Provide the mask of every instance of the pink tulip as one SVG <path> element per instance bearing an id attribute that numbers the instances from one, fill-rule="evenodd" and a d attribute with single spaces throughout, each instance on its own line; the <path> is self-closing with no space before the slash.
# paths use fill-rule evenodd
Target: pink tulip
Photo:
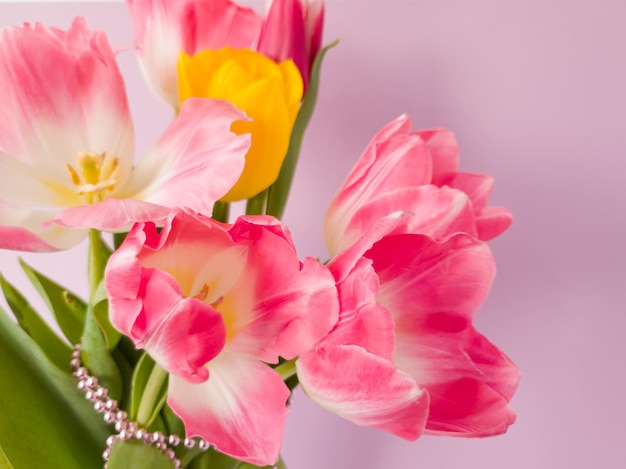
<path id="1" fill-rule="evenodd" d="M 310 258 L 303 263 L 298 261 L 293 243 L 285 227 L 272 217 L 241 217 L 232 225 L 224 225 L 207 218 L 182 211 L 173 211 L 160 235 L 152 224 L 137 224 L 119 249 L 112 255 L 105 273 L 106 287 L 109 295 L 111 320 L 115 327 L 130 337 L 138 348 L 144 348 L 169 374 L 168 403 L 185 424 L 187 436 L 200 435 L 225 454 L 258 465 L 274 464 L 278 458 L 287 409 L 285 405 L 290 392 L 282 379 L 267 363 L 277 363 L 279 358 L 292 359 L 309 349 L 323 337 L 337 320 L 338 304 L 334 280 L 327 268 Z"/>
<path id="2" fill-rule="evenodd" d="M 2 31 L 0 43 L 0 130 L 0 212 L 0 248 L 34 251 L 47 251 L 70 248 L 83 240 L 88 229 L 121 230 L 137 221 L 164 221 L 171 207 L 184 206 L 210 214 L 213 203 L 226 193 L 241 174 L 245 154 L 250 146 L 249 136 L 238 136 L 230 132 L 231 122 L 245 118 L 235 107 L 225 102 L 209 100 L 188 100 L 177 118 L 134 167 L 133 131 L 123 82 L 104 32 L 89 30 L 84 19 L 78 17 L 67 32 L 41 25 L 7 28 Z"/>
<path id="3" fill-rule="evenodd" d="M 507 209 L 500 207 L 486 207 L 487 200 L 493 185 L 492 179 L 485 175 L 458 172 L 458 147 L 453 135 L 445 129 L 411 132 L 411 120 L 406 116 L 401 116 L 378 132 L 369 144 L 332 202 L 328 210 L 325 231 L 326 242 L 331 254 L 337 254 L 351 245 L 377 220 L 396 211 L 414 213 L 415 217 L 407 218 L 406 232 L 421 233 L 436 238 L 442 238 L 457 232 L 467 233 L 485 241 L 502 233 L 511 223 L 512 217 Z"/>
<path id="4" fill-rule="evenodd" d="M 306 90 L 307 89 L 311 67 L 321 47 L 323 25 L 324 19 L 324 5 L 323 0 L 268 0 L 267 9 L 259 41 L 258 50 L 276 61 L 292 59 L 301 72 Z"/>
<path id="5" fill-rule="evenodd" d="M 144 73 L 147 82 L 155 94 L 174 108 L 178 108 L 177 64 L 181 51 L 191 55 L 206 49 L 219 49 L 228 45 L 234 49 L 245 48 L 252 48 L 258 41 L 262 20 L 253 10 L 235 4 L 229 0 L 126 0 L 132 19 L 136 46 L 139 52 Z"/>
<path id="6" fill-rule="evenodd" d="M 384 316 L 383 310 L 389 311 L 393 319 L 395 346 L 392 359 L 395 367 L 410 376 L 424 393 L 428 408 L 425 429 L 427 433 L 466 436 L 486 436 L 504 432 L 516 417 L 508 404 L 519 382 L 519 371 L 511 361 L 472 326 L 472 318 L 488 294 L 495 272 L 495 264 L 489 248 L 480 238 L 490 238 L 500 233 L 511 222 L 507 209 L 485 210 L 486 200 L 491 187 L 486 176 L 457 173 L 457 145 L 450 133 L 443 130 L 409 133 L 410 121 L 403 116 L 382 129 L 372 141 L 331 204 L 325 226 L 329 250 L 335 256 L 328 266 L 355 266 L 364 261 L 370 262 L 380 285 L 375 294 L 379 322 Z M 321 403 L 331 388 L 322 383 L 312 396 Z"/>

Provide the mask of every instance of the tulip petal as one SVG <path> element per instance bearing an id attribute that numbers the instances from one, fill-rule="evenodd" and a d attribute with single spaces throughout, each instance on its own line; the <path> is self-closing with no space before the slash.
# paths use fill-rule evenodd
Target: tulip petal
<path id="1" fill-rule="evenodd" d="M 133 145 L 133 131 L 123 82 L 112 51 L 102 31 L 89 32 L 84 18 L 76 18 L 67 33 L 39 24 L 4 28 L 0 42 L 0 80 L 4 84 L 0 89 L 0 147 L 9 154 L 40 169 L 57 181 L 67 179 L 66 164 L 74 164 L 79 152 L 106 152 L 120 158 L 120 174 L 125 177 L 132 165 Z"/>
<path id="2" fill-rule="evenodd" d="M 42 231 L 41 225 L 50 215 L 45 211 L 39 211 L 25 210 L 11 207 L 0 202 L 0 249 L 6 249 L 33 252 L 53 252 L 59 250 L 68 249 L 80 243 L 86 235 L 86 231 L 76 230 L 69 230 L 56 226 L 52 226 Z"/>
<path id="3" fill-rule="evenodd" d="M 495 273 L 495 263 L 491 252 L 487 245 L 476 241 L 467 235 L 459 234 L 444 242 L 437 242 L 425 236 L 408 234 L 387 237 L 376 244 L 365 256 L 372 259 L 381 284 L 378 300 L 393 312 L 397 330 L 402 328 L 404 324 L 419 321 L 430 313 L 434 314 L 443 312 L 471 320 L 488 295 Z"/>
<path id="4" fill-rule="evenodd" d="M 295 254 L 295 249 L 289 238 L 281 230 L 277 230 L 277 221 L 271 217 L 244 217 L 237 221 L 230 232 L 236 242 L 248 241 L 252 243 L 249 251 L 246 272 L 235 288 L 241 292 L 253 286 L 253 310 L 245 317 L 240 317 L 237 326 L 239 333 L 232 341 L 233 350 L 253 354 L 265 362 L 276 363 L 279 356 L 290 359 L 309 349 L 329 332 L 338 317 L 338 305 L 334 279 L 328 269 L 309 257 L 301 265 Z"/>
<path id="5" fill-rule="evenodd" d="M 503 207 L 492 206 L 490 207 L 485 207 L 476 218 L 477 233 L 480 240 L 487 241 L 493 239 L 509 228 L 513 221 L 513 217 L 510 211 Z"/>
<path id="6" fill-rule="evenodd" d="M 300 0 L 273 0 L 268 3 L 268 8 L 260 35 L 257 50 L 277 62 L 292 59 L 299 70 L 304 82 L 304 90 L 308 86 L 310 62 L 308 52 L 308 47 L 306 34 L 305 13 Z"/>
<path id="7" fill-rule="evenodd" d="M 361 347 L 345 345 L 336 346 L 321 347 L 300 357 L 296 363 L 299 380 L 308 396 L 321 406 L 357 424 L 377 428 L 394 434 L 408 440 L 416 440 L 422 432 L 428 416 L 429 395 L 418 387 L 414 379 L 407 374 L 396 369 L 392 362 L 369 353 Z"/>
<path id="8" fill-rule="evenodd" d="M 148 84 L 156 95 L 174 108 L 178 107 L 176 64 L 182 50 L 191 55 L 203 50 L 209 49 L 216 50 L 229 45 L 234 48 L 251 48 L 257 40 L 261 29 L 261 18 L 250 8 L 238 5 L 228 0 L 185 0 L 174 2 L 167 0 L 127 0 L 133 22 L 135 42 L 142 61 L 142 68 Z"/>
<path id="9" fill-rule="evenodd" d="M 247 120 L 245 115 L 231 104 L 224 101 L 203 99 L 189 99 L 184 103 L 178 116 L 153 147 L 144 155 L 131 175 L 128 184 L 115 196 L 122 197 L 134 197 L 167 207 L 187 207 L 201 213 L 211 214 L 213 203 L 225 194 L 239 178 L 244 165 L 244 157 L 250 145 L 250 137 L 246 135 L 236 135 L 229 131 L 233 121 Z"/>
<path id="10" fill-rule="evenodd" d="M 143 286 L 145 290 L 142 313 L 131 332 L 133 336 L 145 336 L 146 342 L 136 342 L 136 346 L 144 349 L 166 370 L 190 382 L 198 383 L 208 379 L 208 373 L 204 365 L 218 355 L 224 346 L 226 337 L 225 326 L 221 315 L 210 306 L 194 298 L 181 298 L 181 288 L 170 275 L 155 269 L 146 269 L 143 274 Z M 116 314 L 123 314 L 123 311 L 116 311 Z"/>
<path id="11" fill-rule="evenodd" d="M 469 326 L 458 331 L 459 321 L 450 317 L 431 320 L 430 329 L 421 328 L 412 335 L 406 331 L 398 336 L 397 346 L 399 367 L 407 372 L 428 390 L 431 399 L 429 420 L 426 427 L 428 433 L 456 436 L 479 437 L 504 433 L 515 420 L 515 414 L 508 404 L 519 382 L 519 370 L 500 350 Z"/>
<path id="12" fill-rule="evenodd" d="M 450 131 L 444 128 L 435 128 L 437 129 L 420 130 L 415 133 L 425 142 L 432 159 L 432 184 L 440 186 L 453 175 L 457 173 L 459 164 L 459 151 L 456 139 Z"/>
<path id="13" fill-rule="evenodd" d="M 171 275 L 156 269 L 142 267 L 136 259 L 142 243 L 156 236 L 154 226 L 145 227 L 139 224 L 133 228 L 122 247 L 112 255 L 105 273 L 106 285 L 110 300 L 110 317 L 113 325 L 131 338 L 137 348 L 144 348 L 165 369 L 192 382 L 200 382 L 206 380 L 208 376 L 205 364 L 220 352 L 225 342 L 225 328 L 221 315 L 210 306 L 194 298 L 183 298 L 181 287 Z"/>
<path id="14" fill-rule="evenodd" d="M 92 205 L 82 205 L 68 208 L 59 213 L 55 218 L 44 223 L 43 226 L 47 228 L 54 224 L 62 227 L 87 229 L 92 228 L 100 230 L 113 231 L 129 229 L 132 223 L 152 221 L 161 225 L 170 213 L 168 208 L 138 200 L 126 199 L 106 199 L 105 201 Z"/>
<path id="15" fill-rule="evenodd" d="M 341 279 L 337 283 L 340 301 L 340 309 L 339 320 L 332 330 L 321 342 L 325 347 L 331 344 L 340 345 L 357 345 L 364 348 L 369 352 L 392 361 L 395 344 L 394 323 L 390 312 L 376 301 L 379 288 L 378 277 L 373 269 L 371 260 L 361 257 L 354 266 L 332 260 L 328 266 L 336 279 Z M 341 269 L 350 267 L 350 272 L 346 274 Z"/>
<path id="16" fill-rule="evenodd" d="M 487 246 L 465 235 L 457 235 L 444 242 L 436 242 L 420 235 L 396 235 L 381 240 L 365 255 L 372 259 L 381 282 L 378 300 L 393 313 L 396 326 L 396 343 L 395 362 L 398 368 L 408 373 L 430 393 L 431 409 L 427 429 L 439 433 L 450 433 L 466 436 L 484 436 L 503 432 L 515 419 L 508 403 L 518 382 L 518 370 L 498 349 L 477 333 L 471 324 L 473 316 L 488 294 L 495 271 L 493 259 Z"/>
<path id="17" fill-rule="evenodd" d="M 236 458 L 250 463 L 263 466 L 276 463 L 279 455 L 287 412 L 286 403 L 290 392 L 278 374 L 269 367 L 254 359 L 224 351 L 208 365 L 210 376 L 208 380 L 199 384 L 190 383 L 176 376 L 170 376 L 168 398 L 168 403 L 172 409 L 183 421 L 188 436 L 199 436 L 205 439 L 219 451 Z"/>

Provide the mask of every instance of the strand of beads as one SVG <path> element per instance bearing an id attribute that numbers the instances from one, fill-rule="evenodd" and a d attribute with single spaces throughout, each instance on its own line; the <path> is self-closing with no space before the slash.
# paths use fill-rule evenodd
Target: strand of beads
<path id="1" fill-rule="evenodd" d="M 177 458 L 174 450 L 178 445 L 182 444 L 189 449 L 196 447 L 203 451 L 209 450 L 210 444 L 203 439 L 182 438 L 175 434 L 167 436 L 160 432 L 150 432 L 140 426 L 135 422 L 128 420 L 127 413 L 119 408 L 116 400 L 110 397 L 107 388 L 99 385 L 96 377 L 90 376 L 87 368 L 83 367 L 80 358 L 80 343 L 74 347 L 70 364 L 74 375 L 78 380 L 77 388 L 84 392 L 86 399 L 93 403 L 94 409 L 97 413 L 102 414 L 105 422 L 114 425 L 116 433 L 110 436 L 106 442 L 107 446 L 102 456 L 105 462 L 104 469 L 106 469 L 113 445 L 118 440 L 129 440 L 133 438 L 159 450 L 169 458 L 175 468 L 181 468 L 181 461 Z"/>

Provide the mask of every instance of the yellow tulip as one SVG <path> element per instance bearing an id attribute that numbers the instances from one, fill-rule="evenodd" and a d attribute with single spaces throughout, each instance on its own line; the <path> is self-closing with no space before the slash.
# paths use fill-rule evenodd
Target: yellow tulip
<path id="1" fill-rule="evenodd" d="M 183 52 L 178 59 L 179 103 L 190 97 L 216 98 L 229 101 L 247 114 L 251 121 L 235 121 L 230 129 L 237 134 L 250 133 L 252 144 L 246 156 L 245 167 L 238 181 L 221 200 L 227 202 L 247 199 L 256 195 L 271 185 L 277 178 L 288 148 L 291 133 L 303 92 L 303 83 L 301 75 L 291 59 L 277 63 L 260 53 L 247 49 L 234 49 L 227 47 L 218 50 L 206 50 L 190 56 Z"/>

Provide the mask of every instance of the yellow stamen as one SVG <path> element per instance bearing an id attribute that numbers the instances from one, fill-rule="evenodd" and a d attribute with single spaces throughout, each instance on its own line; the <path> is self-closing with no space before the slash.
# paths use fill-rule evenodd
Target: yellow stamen
<path id="1" fill-rule="evenodd" d="M 115 156 L 110 156 L 105 153 L 79 152 L 76 162 L 79 171 L 67 163 L 66 166 L 70 175 L 71 182 L 75 186 L 79 195 L 84 196 L 86 202 L 90 204 L 104 200 L 109 192 L 113 191 L 117 182 L 119 170 L 119 158 Z"/>
<path id="2" fill-rule="evenodd" d="M 193 296 L 193 298 L 203 301 L 205 300 L 208 294 L 208 285 L 206 284 L 205 283 L 200 291 L 200 292 Z"/>

